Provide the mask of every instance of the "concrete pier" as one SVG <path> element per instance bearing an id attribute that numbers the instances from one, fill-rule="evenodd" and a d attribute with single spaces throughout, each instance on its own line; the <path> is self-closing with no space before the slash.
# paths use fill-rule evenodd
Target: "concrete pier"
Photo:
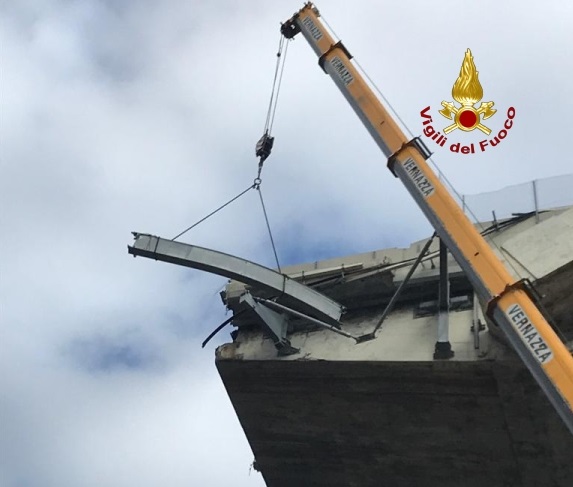
<path id="1" fill-rule="evenodd" d="M 244 312 L 237 319 L 233 342 L 218 348 L 215 362 L 268 487 L 295 486 L 524 486 L 573 486 L 573 439 L 541 391 L 494 324 L 487 320 L 459 266 L 452 260 L 448 263 L 450 286 L 449 340 L 454 356 L 445 360 L 434 360 L 434 347 L 438 336 L 439 306 L 439 260 L 436 241 L 408 284 L 374 340 L 359 343 L 294 317 L 289 319 L 287 338 L 299 352 L 282 358 L 254 314 Z M 490 227 L 486 233 L 491 244 L 517 278 L 529 278 L 540 292 L 540 299 L 568 346 L 573 344 L 573 209 L 561 209 L 533 215 L 527 215 Z M 341 321 L 345 331 L 358 337 L 371 331 L 423 245 L 423 240 L 406 249 L 388 249 L 282 269 L 285 273 L 344 305 L 347 310 Z M 246 285 L 232 281 L 224 293 L 225 303 L 235 314 L 242 310 L 240 298 Z"/>

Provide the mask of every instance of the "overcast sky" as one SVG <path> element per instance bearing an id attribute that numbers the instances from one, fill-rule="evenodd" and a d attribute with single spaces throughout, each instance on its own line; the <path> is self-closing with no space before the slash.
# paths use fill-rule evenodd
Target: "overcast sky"
<path id="1" fill-rule="evenodd" d="M 179 486 L 262 486 L 262 476 L 248 469 L 254 458 L 213 364 L 215 346 L 230 339 L 226 331 L 202 351 L 201 340 L 226 317 L 218 293 L 226 282 L 223 278 L 127 255 L 132 230 L 170 237 L 250 185 L 255 175 L 254 145 L 262 133 L 274 67 L 280 24 L 303 5 L 295 1 L 20 0 L 2 3 L 0 38 L 2 70 L 1 163 L 0 191 L 1 221 L 0 485 L 4 487 Z M 324 0 L 317 6 L 415 135 L 422 131 L 420 110 L 430 105 L 436 114 L 442 100 L 449 100 L 466 49 L 471 47 L 484 89 L 484 101 L 494 101 L 499 111 L 486 125 L 500 130 L 508 107 L 516 107 L 514 125 L 501 145 L 480 155 L 454 155 L 434 146 L 434 159 L 461 194 L 481 193 L 536 179 L 571 173 L 571 81 L 573 73 L 573 3 L 562 1 L 407 1 L 397 2 Z M 380 152 L 301 37 L 290 43 L 275 127 L 275 149 L 264 168 L 262 188 L 283 265 L 411 243 L 432 231 L 398 180 L 392 177 Z M 250 193 L 185 236 L 184 240 L 273 266 L 273 258 L 256 194 Z M 482 135 L 451 133 L 451 140 L 480 141 Z"/>

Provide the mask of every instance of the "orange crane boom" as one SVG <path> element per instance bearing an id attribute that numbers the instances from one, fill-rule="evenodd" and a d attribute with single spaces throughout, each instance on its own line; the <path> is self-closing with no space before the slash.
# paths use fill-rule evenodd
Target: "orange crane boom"
<path id="1" fill-rule="evenodd" d="M 319 64 L 334 81 L 388 159 L 388 168 L 401 180 L 468 277 L 482 303 L 486 304 L 488 316 L 501 328 L 508 340 L 541 387 L 569 429 L 573 434 L 573 357 L 536 305 L 523 282 L 515 280 L 426 162 L 429 154 L 420 139 L 409 140 L 351 61 L 352 56 L 341 42 L 334 39 L 321 21 L 319 12 L 312 3 L 306 3 L 304 7 L 282 25 L 281 32 L 289 39 L 301 32 L 319 58 Z"/>

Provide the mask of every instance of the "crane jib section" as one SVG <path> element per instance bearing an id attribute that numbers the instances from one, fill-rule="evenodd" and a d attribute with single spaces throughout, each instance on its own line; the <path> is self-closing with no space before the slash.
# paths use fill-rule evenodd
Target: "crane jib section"
<path id="1" fill-rule="evenodd" d="M 303 35 L 319 58 L 319 64 L 335 83 L 388 159 L 389 168 L 401 180 L 466 274 L 483 304 L 487 304 L 490 317 L 502 330 L 513 347 L 539 384 L 569 429 L 573 434 L 573 357 L 565 345 L 559 338 L 522 285 L 514 279 L 486 241 L 478 232 L 449 192 L 426 162 L 427 154 L 408 139 L 393 117 L 379 99 L 352 62 L 350 54 L 342 42 L 336 41 L 321 21 L 319 12 L 313 4 L 308 3 L 282 26 L 281 31 L 289 39 L 300 33 Z"/>

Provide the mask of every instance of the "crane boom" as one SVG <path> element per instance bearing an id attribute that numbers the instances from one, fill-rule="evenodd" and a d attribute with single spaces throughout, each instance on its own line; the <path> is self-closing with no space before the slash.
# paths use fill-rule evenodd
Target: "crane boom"
<path id="1" fill-rule="evenodd" d="M 486 241 L 479 233 L 457 203 L 426 162 L 429 155 L 418 139 L 409 140 L 351 61 L 352 56 L 341 42 L 334 39 L 321 21 L 319 12 L 312 3 L 306 3 L 304 7 L 281 26 L 284 37 L 291 38 L 301 32 L 319 58 L 319 64 L 334 81 L 387 158 L 389 168 L 404 184 L 468 277 L 481 302 L 487 304 L 488 316 L 500 327 L 515 350 L 539 384 L 569 429 L 573 434 L 573 356 L 541 313 L 522 282 L 514 279 Z"/>

